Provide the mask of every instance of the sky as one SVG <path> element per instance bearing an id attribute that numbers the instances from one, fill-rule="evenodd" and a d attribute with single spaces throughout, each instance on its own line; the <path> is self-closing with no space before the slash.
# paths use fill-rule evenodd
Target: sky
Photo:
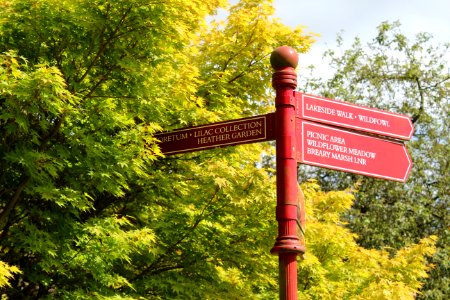
<path id="1" fill-rule="evenodd" d="M 394 22 L 399 21 L 402 25 L 400 30 L 412 40 L 416 34 L 422 32 L 427 32 L 432 34 L 436 42 L 450 42 L 450 0 L 316 0 L 274 0 L 275 16 L 281 19 L 283 23 L 294 27 L 298 25 L 306 26 L 305 30 L 320 34 L 315 43 L 307 54 L 301 54 L 299 64 L 299 70 L 308 65 L 314 64 L 319 72 L 326 72 L 326 66 L 320 63 L 322 58 L 322 54 L 326 49 L 335 47 L 336 34 L 342 31 L 344 40 L 350 44 L 357 35 L 363 43 L 370 41 L 376 36 L 376 28 L 384 21 Z"/>

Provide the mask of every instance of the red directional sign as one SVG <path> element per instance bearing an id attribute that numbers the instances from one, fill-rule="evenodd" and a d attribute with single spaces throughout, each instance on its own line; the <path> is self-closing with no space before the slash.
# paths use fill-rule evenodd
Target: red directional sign
<path id="1" fill-rule="evenodd" d="M 297 119 L 296 129 L 297 143 L 297 161 L 306 164 L 354 173 L 386 179 L 405 182 L 411 168 L 412 163 L 404 144 L 335 128 L 320 124 Z"/>
<path id="2" fill-rule="evenodd" d="M 296 93 L 297 117 L 303 119 L 353 129 L 396 138 L 405 140 L 409 140 L 413 133 L 413 126 L 409 117 L 407 116 L 357 105 L 335 100 L 300 93 Z"/>
<path id="3" fill-rule="evenodd" d="M 190 152 L 218 147 L 224 146 L 266 141 L 274 139 L 273 124 L 273 114 L 259 116 L 222 122 L 193 127 L 167 132 L 156 134 L 155 137 L 160 141 L 159 145 L 163 153 L 167 155 L 181 153 Z"/>

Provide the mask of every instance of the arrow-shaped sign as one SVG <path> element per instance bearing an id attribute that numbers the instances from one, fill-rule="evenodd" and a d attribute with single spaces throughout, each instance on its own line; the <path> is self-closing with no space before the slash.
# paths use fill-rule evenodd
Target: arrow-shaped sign
<path id="1" fill-rule="evenodd" d="M 409 117 L 404 115 L 393 113 L 372 108 L 365 107 L 345 102 L 300 93 L 296 93 L 297 107 L 297 117 L 302 119 L 353 129 L 400 139 L 407 140 L 411 139 L 413 132 L 413 126 Z"/>
<path id="2" fill-rule="evenodd" d="M 320 124 L 297 119 L 296 125 L 297 149 L 297 161 L 301 163 L 338 170 L 375 177 L 403 182 L 405 182 L 411 168 L 412 163 L 404 144 L 370 136 L 365 135 Z"/>
<path id="3" fill-rule="evenodd" d="M 159 141 L 159 145 L 162 152 L 166 155 L 191 152 L 219 147 L 242 144 L 266 141 L 275 139 L 273 127 L 274 114 L 268 114 L 259 116 L 214 123 L 200 126 L 192 127 L 156 134 L 155 136 Z"/>

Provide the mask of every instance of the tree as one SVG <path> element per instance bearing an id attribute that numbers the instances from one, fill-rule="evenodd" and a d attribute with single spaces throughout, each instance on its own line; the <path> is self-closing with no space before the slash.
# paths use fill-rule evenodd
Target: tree
<path id="1" fill-rule="evenodd" d="M 269 86 L 272 72 L 268 66 L 268 55 L 280 44 L 292 45 L 299 51 L 306 51 L 313 40 L 310 35 L 283 25 L 272 17 L 273 9 L 269 1 L 241 1 L 230 8 L 227 20 L 206 22 L 205 18 L 222 5 L 222 1 L 176 0 L 156 1 L 132 0 L 128 1 L 2 0 L 0 4 L 0 170 L 0 280 L 2 296 L 18 299 L 60 298 L 67 299 L 274 299 L 277 293 L 276 258 L 268 254 L 276 233 L 274 218 L 275 197 L 273 169 L 262 161 L 263 155 L 273 155 L 273 145 L 265 143 L 218 149 L 175 157 L 163 157 L 154 138 L 154 132 L 265 113 L 272 109 L 273 94 Z M 433 253 L 432 240 L 424 240 L 411 248 L 415 251 L 398 269 L 409 270 L 410 277 L 391 278 L 392 272 L 386 272 L 381 278 L 402 287 L 400 291 L 410 294 L 417 288 L 426 268 L 422 257 Z M 348 193 L 322 195 L 317 186 L 304 187 L 309 200 L 320 196 L 318 203 L 350 203 Z M 342 256 L 318 258 L 324 265 L 317 264 L 305 275 L 316 276 L 316 269 L 322 274 L 331 267 L 330 261 L 358 262 L 356 253 L 350 260 Z M 310 284 L 303 292 L 313 297 L 326 293 L 325 280 L 338 279 L 334 276 L 322 276 L 320 289 Z M 375 280 L 367 280 L 368 285 L 360 285 L 365 294 L 387 289 Z M 311 249 L 323 247 L 313 237 L 315 231 L 312 225 Z M 320 217 L 311 211 L 311 216 L 336 223 L 336 218 Z M 342 295 L 344 283 L 334 283 Z M 346 233 L 344 237 L 351 246 L 352 234 Z M 336 289 L 330 289 L 329 294 L 336 295 Z M 376 254 L 388 262 L 384 254 Z"/>
<path id="2" fill-rule="evenodd" d="M 273 181 L 266 170 L 258 167 L 261 151 L 270 146 L 262 144 L 163 159 L 153 136 L 156 131 L 257 114 L 268 110 L 271 71 L 266 61 L 272 50 L 280 44 L 296 45 L 297 50 L 306 51 L 312 39 L 299 29 L 288 28 L 272 18 L 273 8 L 264 1 L 242 1 L 230 9 L 228 21 L 206 23 L 205 17 L 223 5 L 223 1 L 174 0 L 162 1 L 0 1 L 0 91 L 1 168 L 0 193 L 1 261 L 7 263 L 1 275 L 9 278 L 15 265 L 22 271 L 10 281 L 12 288 L 3 291 L 12 298 L 40 298 L 44 297 L 75 298 L 197 298 L 202 297 L 241 298 L 253 294 L 275 293 L 274 277 L 267 275 L 274 268 L 275 259 L 267 258 L 273 224 L 266 218 L 273 201 Z"/>
<path id="3" fill-rule="evenodd" d="M 438 250 L 430 261 L 435 265 L 419 297 L 423 299 L 447 299 L 450 295 L 450 271 L 448 263 L 450 257 L 449 180 L 449 161 L 446 153 L 450 151 L 448 130 L 450 122 L 449 102 L 450 82 L 448 56 L 449 45 L 434 45 L 431 34 L 419 33 L 413 42 L 409 40 L 402 34 L 399 23 L 382 23 L 378 28 L 378 35 L 365 46 L 357 37 L 349 49 L 344 50 L 342 38 L 338 37 L 338 50 L 330 50 L 324 55 L 330 59 L 335 72 L 331 79 L 326 81 L 311 77 L 303 79 L 303 86 L 306 90 L 328 97 L 352 102 L 409 115 L 415 125 L 415 132 L 411 141 L 406 143 L 414 164 L 409 180 L 404 184 L 396 183 L 343 173 L 320 170 L 315 170 L 309 175 L 317 179 L 325 189 L 340 189 L 357 184 L 358 188 L 355 204 L 346 215 L 349 228 L 359 235 L 358 241 L 362 246 L 370 248 L 391 247 L 395 249 L 417 242 L 422 238 L 434 234 L 438 236 Z"/>

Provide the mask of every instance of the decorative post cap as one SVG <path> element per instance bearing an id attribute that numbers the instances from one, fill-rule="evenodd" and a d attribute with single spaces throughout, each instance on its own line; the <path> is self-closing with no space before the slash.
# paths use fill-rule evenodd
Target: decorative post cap
<path id="1" fill-rule="evenodd" d="M 285 68 L 290 67 L 295 69 L 297 67 L 298 63 L 298 53 L 292 48 L 288 46 L 281 46 L 274 50 L 271 55 L 270 60 L 272 67 L 276 70 L 280 70 Z"/>

